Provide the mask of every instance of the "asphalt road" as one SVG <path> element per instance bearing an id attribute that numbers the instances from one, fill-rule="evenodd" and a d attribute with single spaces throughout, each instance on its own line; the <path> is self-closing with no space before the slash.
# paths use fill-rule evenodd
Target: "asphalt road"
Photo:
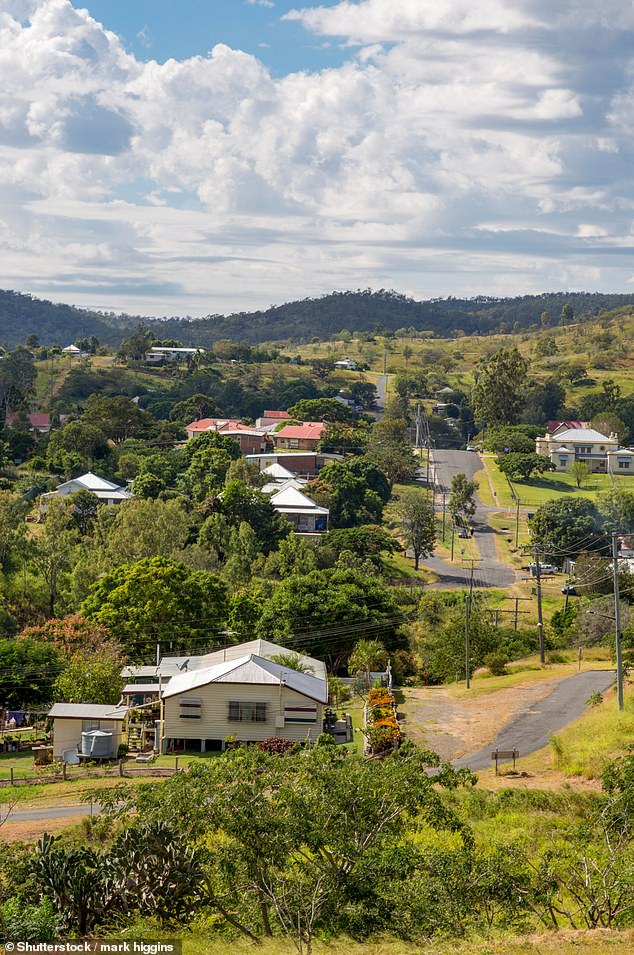
<path id="1" fill-rule="evenodd" d="M 92 805 L 84 803 L 79 805 L 69 806 L 53 806 L 36 809 L 18 810 L 12 810 L 5 805 L 0 806 L 0 825 L 8 819 L 11 822 L 44 820 L 95 815 L 100 811 L 100 807 L 97 803 Z"/>
<path id="2" fill-rule="evenodd" d="M 375 384 L 377 392 L 377 404 L 375 414 L 377 420 L 380 420 L 383 414 L 387 398 L 388 375 L 378 375 Z"/>
<path id="3" fill-rule="evenodd" d="M 506 588 L 515 583 L 517 576 L 514 570 L 498 561 L 495 543 L 495 534 L 487 521 L 487 514 L 497 509 L 478 504 L 473 520 L 474 538 L 477 544 L 481 560 L 474 567 L 474 579 L 478 587 L 491 588 Z M 437 487 L 448 495 L 454 474 L 464 473 L 470 481 L 483 466 L 478 454 L 474 452 L 447 450 L 433 450 L 432 459 Z M 469 585 L 470 571 L 445 562 L 439 558 L 433 557 L 425 560 L 423 564 L 439 576 L 439 582 L 432 586 L 439 588 L 451 588 Z M 460 540 L 457 536 L 455 542 L 459 552 Z"/>
<path id="4" fill-rule="evenodd" d="M 495 750 L 518 750 L 520 758 L 546 746 L 551 736 L 581 716 L 587 708 L 586 702 L 593 692 L 603 693 L 614 683 L 615 675 L 614 671 L 598 670 L 583 672 L 561 681 L 549 696 L 537 703 L 530 704 L 503 728 L 495 740 L 484 748 L 454 761 L 453 765 L 457 767 L 467 767 L 475 771 L 492 766 L 491 753 Z"/>

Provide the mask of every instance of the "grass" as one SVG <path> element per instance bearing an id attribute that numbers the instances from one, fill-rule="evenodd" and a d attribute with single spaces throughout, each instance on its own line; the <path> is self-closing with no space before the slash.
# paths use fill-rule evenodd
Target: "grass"
<path id="1" fill-rule="evenodd" d="M 603 930 L 593 931 L 567 931 L 543 933 L 538 935 L 515 938 L 507 935 L 483 939 L 441 940 L 420 943 L 406 942 L 386 936 L 361 942 L 343 938 L 324 941 L 316 940 L 313 947 L 313 955 L 611 955 L 615 952 L 631 952 L 634 945 L 634 933 Z M 198 938 L 185 936 L 183 940 L 183 955 L 226 955 L 229 950 L 235 955 L 246 955 L 253 952 L 253 945 L 240 939 L 236 940 Z M 294 949 L 291 943 L 282 939 L 264 940 L 257 948 L 258 955 L 289 955 Z"/>
<path id="2" fill-rule="evenodd" d="M 512 486 L 523 507 L 536 507 L 550 500 L 557 499 L 571 495 L 577 495 L 594 499 L 598 494 L 612 489 L 613 485 L 612 480 L 608 474 L 593 474 L 577 489 L 576 482 L 568 472 L 551 472 L 525 482 L 513 481 Z M 506 478 L 498 468 L 496 456 L 486 454 L 483 458 L 486 470 L 495 491 L 495 504 L 504 507 L 513 507 L 515 503 Z M 614 480 L 617 487 L 627 490 L 634 490 L 634 476 L 616 475 Z M 486 483 L 482 479 L 481 486 Z"/>

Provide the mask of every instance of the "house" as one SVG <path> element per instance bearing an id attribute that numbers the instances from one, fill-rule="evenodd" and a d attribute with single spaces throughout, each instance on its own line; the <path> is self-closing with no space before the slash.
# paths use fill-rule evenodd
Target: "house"
<path id="1" fill-rule="evenodd" d="M 159 683 L 166 684 L 173 677 L 183 672 L 190 672 L 234 660 L 253 653 L 268 660 L 279 655 L 296 652 L 267 640 L 256 639 L 238 644 L 230 645 L 199 656 L 162 657 L 157 665 L 137 666 L 128 665 L 122 669 L 122 678 L 130 682 L 123 692 L 128 694 L 152 692 L 147 687 L 158 689 Z M 299 653 L 297 655 L 304 666 L 310 670 L 312 674 L 322 680 L 326 680 L 326 666 L 321 660 Z"/>
<path id="2" fill-rule="evenodd" d="M 26 414 L 26 420 L 29 426 L 29 430 L 37 432 L 41 434 L 46 434 L 50 432 L 51 426 L 51 419 L 49 414 L 44 412 L 34 412 Z M 20 416 L 14 412 L 10 412 L 6 414 L 5 422 L 5 426 L 10 428 L 20 421 Z"/>
<path id="3" fill-rule="evenodd" d="M 88 353 L 82 352 L 80 348 L 74 344 L 70 344 L 72 345 L 67 346 L 62 349 L 62 354 L 66 355 L 70 357 L 88 357 Z"/>
<path id="4" fill-rule="evenodd" d="M 251 455 L 246 455 L 246 460 L 250 463 L 257 463 L 262 472 L 272 464 L 278 464 L 282 466 L 291 468 L 294 476 L 310 479 L 316 476 L 327 463 L 343 459 L 343 455 L 329 452 L 310 453 L 288 452 L 281 451 L 277 453 L 270 453 Z"/>
<path id="5" fill-rule="evenodd" d="M 256 419 L 256 427 L 261 428 L 272 428 L 284 421 L 291 420 L 291 415 L 286 411 L 264 410 L 263 414 L 260 418 Z"/>
<path id="6" fill-rule="evenodd" d="M 326 426 L 323 422 L 306 422 L 301 425 L 288 425 L 272 435 L 273 440 L 276 450 L 294 450 L 315 451 Z"/>
<path id="7" fill-rule="evenodd" d="M 617 451 L 625 458 L 630 453 L 625 449 L 620 449 L 616 432 L 607 436 L 591 428 L 574 428 L 544 435 L 545 437 L 536 439 L 536 452 L 549 458 L 557 471 L 566 471 L 575 461 L 584 461 L 592 473 L 607 473 L 609 460 L 614 460 L 618 470 L 619 461 Z"/>
<path id="8" fill-rule="evenodd" d="M 98 730 L 112 735 L 110 742 L 110 751 L 115 759 L 123 734 L 124 722 L 129 712 L 128 707 L 122 706 L 102 705 L 78 703 L 55 703 L 46 715 L 53 721 L 53 759 L 61 758 L 75 763 L 77 754 L 81 750 L 82 733 Z"/>
<path id="9" fill-rule="evenodd" d="M 271 503 L 275 510 L 282 514 L 291 522 L 296 533 L 309 534 L 319 534 L 327 531 L 329 513 L 328 509 L 317 505 L 314 501 L 289 482 L 287 486 L 273 494 L 270 499 Z"/>
<path id="10" fill-rule="evenodd" d="M 163 709 L 160 730 L 160 752 L 178 752 L 189 748 L 200 752 L 224 750 L 227 738 L 231 737 L 240 742 L 254 742 L 275 736 L 299 742 L 308 739 L 314 742 L 323 729 L 323 708 L 328 700 L 328 685 L 325 679 L 291 669 L 255 653 L 247 653 L 241 657 L 180 674 L 171 678 L 162 693 Z"/>
<path id="11" fill-rule="evenodd" d="M 357 371 L 357 362 L 349 358 L 344 358 L 346 359 L 335 361 L 335 368 L 342 370 Z"/>
<path id="12" fill-rule="evenodd" d="M 263 453 L 268 449 L 267 430 L 260 428 L 254 428 L 234 419 L 214 419 L 208 418 L 192 422 L 185 429 L 189 441 L 190 440 L 206 432 L 218 432 L 238 442 L 242 455 Z"/>
<path id="13" fill-rule="evenodd" d="M 615 450 L 607 452 L 607 465 L 608 473 L 613 475 L 621 473 L 634 474 L 634 450 L 630 448 L 624 448 L 620 447 Z"/>
<path id="14" fill-rule="evenodd" d="M 126 500 L 133 499 L 135 495 L 122 487 L 90 472 L 58 485 L 55 491 L 42 494 L 40 498 L 40 512 L 45 514 L 47 502 L 56 497 L 67 496 L 82 490 L 91 492 L 98 498 L 99 502 L 108 505 L 117 505 Z"/>
<path id="15" fill-rule="evenodd" d="M 149 364 L 159 364 L 163 362 L 171 362 L 191 359 L 197 355 L 204 353 L 204 349 L 200 348 L 182 347 L 173 347 L 153 346 L 145 353 L 145 361 Z"/>

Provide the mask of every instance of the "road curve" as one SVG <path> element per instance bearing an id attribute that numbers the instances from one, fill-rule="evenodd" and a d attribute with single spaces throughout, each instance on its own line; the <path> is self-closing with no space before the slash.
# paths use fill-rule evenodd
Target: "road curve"
<path id="1" fill-rule="evenodd" d="M 520 757 L 525 756 L 542 748 L 548 744 L 550 737 L 581 716 L 586 710 L 586 702 L 593 692 L 603 693 L 615 682 L 615 672 L 607 670 L 595 670 L 580 673 L 561 681 L 548 697 L 538 702 L 529 704 L 514 717 L 501 731 L 492 743 L 474 753 L 461 757 L 453 762 L 454 767 L 467 767 L 475 771 L 492 766 L 491 752 L 495 750 L 518 750 Z"/>

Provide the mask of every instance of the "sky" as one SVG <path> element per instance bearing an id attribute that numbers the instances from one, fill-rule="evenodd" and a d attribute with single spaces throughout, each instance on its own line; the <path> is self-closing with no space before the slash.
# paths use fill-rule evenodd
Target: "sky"
<path id="1" fill-rule="evenodd" d="M 341 289 L 391 288 L 417 298 L 519 294 L 566 290 L 634 292 L 634 3 L 617 0 L 382 0 L 0 0 L 0 286 L 79 305 L 146 315 L 202 315 L 250 310 Z"/>

